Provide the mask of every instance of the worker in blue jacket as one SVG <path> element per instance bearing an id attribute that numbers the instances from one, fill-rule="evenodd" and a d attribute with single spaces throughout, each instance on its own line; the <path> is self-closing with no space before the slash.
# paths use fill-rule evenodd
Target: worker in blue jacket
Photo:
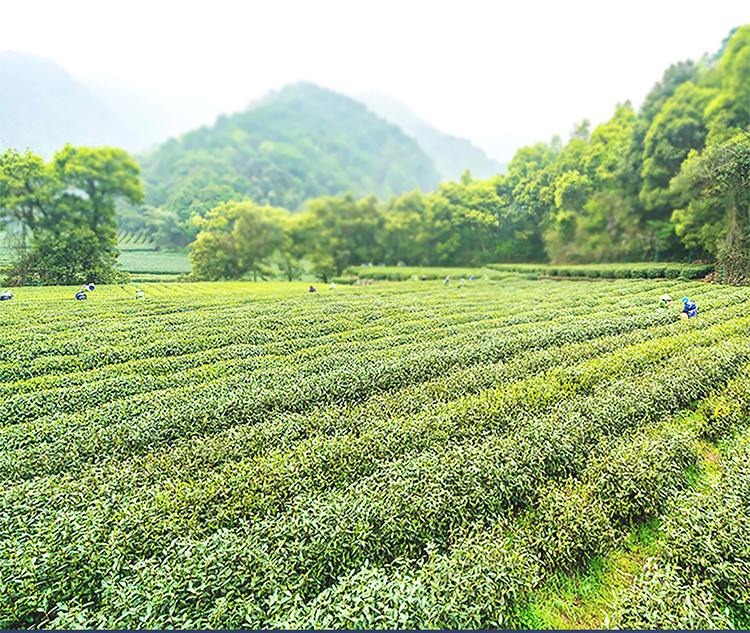
<path id="1" fill-rule="evenodd" d="M 697 308 L 696 304 L 687 297 L 683 297 L 682 302 L 684 306 L 680 316 L 684 319 L 692 318 L 697 316 Z"/>

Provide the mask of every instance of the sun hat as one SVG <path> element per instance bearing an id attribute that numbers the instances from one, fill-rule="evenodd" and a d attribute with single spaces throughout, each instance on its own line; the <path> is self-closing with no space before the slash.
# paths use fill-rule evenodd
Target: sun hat
<path id="1" fill-rule="evenodd" d="M 659 298 L 662 300 L 667 301 L 671 301 L 671 297 L 666 293 Z"/>
<path id="2" fill-rule="evenodd" d="M 689 301 L 688 297 L 684 297 L 680 300 L 684 303 L 687 303 Z"/>

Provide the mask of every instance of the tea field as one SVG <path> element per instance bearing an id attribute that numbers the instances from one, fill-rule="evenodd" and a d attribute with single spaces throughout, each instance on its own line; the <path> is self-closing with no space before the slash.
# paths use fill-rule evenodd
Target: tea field
<path id="1" fill-rule="evenodd" d="M 304 283 L 144 283 L 145 300 L 134 301 L 132 286 L 102 286 L 78 303 L 71 288 L 18 288 L 12 301 L 0 302 L 0 626 L 4 628 L 198 629 L 203 628 L 723 628 L 750 627 L 750 290 L 672 279 L 585 281 L 531 280 L 512 274 L 457 285 L 434 280 L 327 288 L 310 295 Z M 684 294 L 697 302 L 700 316 L 682 323 L 675 307 Z M 665 291 L 678 301 L 668 310 L 656 306 Z"/>

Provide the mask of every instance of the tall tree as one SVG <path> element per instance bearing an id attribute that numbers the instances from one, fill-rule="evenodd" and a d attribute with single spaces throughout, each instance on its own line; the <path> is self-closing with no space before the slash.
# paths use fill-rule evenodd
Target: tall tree
<path id="1" fill-rule="evenodd" d="M 648 214 L 649 219 L 658 220 L 668 220 L 674 207 L 670 199 L 669 182 L 679 172 L 680 166 L 692 149 L 700 150 L 704 147 L 707 131 L 704 113 L 707 105 L 716 94 L 716 89 L 700 87 L 692 82 L 686 82 L 677 88 L 673 96 L 669 98 L 654 119 L 644 140 L 643 163 L 641 169 L 643 183 L 640 194 L 640 200 Z"/>
<path id="2" fill-rule="evenodd" d="M 386 261 L 393 263 L 403 262 L 413 265 L 429 265 L 431 252 L 428 228 L 425 221 L 426 197 L 419 190 L 397 197 L 392 197 L 384 210 L 384 222 L 383 235 L 381 241 Z"/>
<path id="3" fill-rule="evenodd" d="M 302 245 L 302 251 L 311 262 L 313 270 L 325 281 L 341 273 L 348 266 L 382 259 L 383 249 L 379 239 L 382 234 L 384 223 L 381 207 L 373 195 L 357 202 L 351 192 L 341 197 L 329 196 L 310 201 L 305 211 L 294 219 L 293 232 Z"/>
<path id="4" fill-rule="evenodd" d="M 25 249 L 29 237 L 46 216 L 51 216 L 55 200 L 61 191 L 62 185 L 50 172 L 49 166 L 45 165 L 43 158 L 34 154 L 29 150 L 21 154 L 11 147 L 0 156 L 0 217 L 6 230 L 12 229 L 13 225 L 21 229 L 21 246 Z"/>
<path id="5" fill-rule="evenodd" d="M 190 246 L 190 258 L 193 277 L 204 280 L 238 279 L 248 272 L 252 273 L 254 281 L 269 274 L 268 263 L 271 257 L 284 243 L 283 227 L 288 211 L 266 206 L 260 207 L 248 202 L 230 202 L 219 205 L 204 217 L 196 220 L 200 231 L 196 239 Z"/>
<path id="6" fill-rule="evenodd" d="M 87 147 L 77 147 L 67 144 L 63 149 L 55 153 L 52 163 L 52 169 L 58 180 L 66 185 L 65 197 L 75 201 L 87 225 L 94 231 L 101 243 L 111 240 L 112 232 L 116 233 L 115 210 L 115 199 L 120 198 L 133 204 L 139 204 L 144 200 L 144 194 L 139 175 L 140 169 L 137 163 L 123 150 L 110 147 L 91 148 Z"/>
<path id="7" fill-rule="evenodd" d="M 673 213 L 677 233 L 687 245 L 701 249 L 708 255 L 717 257 L 729 275 L 750 277 L 750 254 L 748 241 L 750 234 L 750 133 L 742 132 L 728 142 L 718 145 L 711 145 L 701 152 L 693 151 L 683 164 L 680 172 L 672 182 L 672 192 L 685 204 Z"/>
<path id="8" fill-rule="evenodd" d="M 720 61 L 719 92 L 706 108 L 705 115 L 708 122 L 708 143 L 720 143 L 729 139 L 737 133 L 750 130 L 750 25 L 745 25 L 737 30 L 728 42 L 727 49 Z"/>
<path id="9" fill-rule="evenodd" d="M 42 159 L 27 151 L 23 156 L 11 149 L 3 155 L 0 176 L 0 205 L 4 218 L 21 224 L 24 231 L 31 234 L 31 251 L 23 253 L 10 270 L 8 279 L 13 283 L 78 283 L 82 281 L 110 282 L 115 279 L 116 243 L 115 199 L 122 198 L 136 204 L 143 200 L 138 166 L 124 151 L 113 148 L 80 148 L 67 145 L 56 153 L 51 163 L 45 165 Z"/>
<path id="10" fill-rule="evenodd" d="M 672 96 L 679 86 L 688 81 L 697 80 L 698 70 L 693 61 L 684 61 L 670 66 L 665 72 L 661 81 L 657 82 L 646 97 L 640 109 L 632 130 L 630 143 L 623 156 L 623 163 L 621 169 L 621 177 L 626 191 L 629 196 L 637 197 L 642 187 L 642 179 L 641 170 L 643 158 L 645 138 L 655 118 L 667 100 Z"/>

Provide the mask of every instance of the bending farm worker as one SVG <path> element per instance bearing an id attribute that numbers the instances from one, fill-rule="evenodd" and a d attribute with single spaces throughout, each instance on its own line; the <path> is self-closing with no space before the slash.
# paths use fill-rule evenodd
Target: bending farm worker
<path id="1" fill-rule="evenodd" d="M 697 308 L 696 304 L 687 297 L 683 297 L 681 301 L 684 305 L 683 309 L 680 315 L 681 318 L 684 319 L 692 318 L 697 316 Z"/>
<path id="2" fill-rule="evenodd" d="M 145 298 L 144 292 L 140 288 L 136 288 L 135 293 L 135 299 L 141 299 Z"/>
<path id="3" fill-rule="evenodd" d="M 660 297 L 660 303 L 661 307 L 668 308 L 669 308 L 671 301 L 671 297 L 667 294 L 666 293 Z"/>
<path id="4" fill-rule="evenodd" d="M 308 293 L 312 293 L 316 292 L 316 288 L 312 285 L 311 286 L 310 284 Z"/>
<path id="5" fill-rule="evenodd" d="M 77 300 L 86 300 L 87 296 L 84 290 L 83 289 L 79 289 L 75 294 L 74 298 Z"/>
<path id="6" fill-rule="evenodd" d="M 4 289 L 0 294 L 0 301 L 7 300 L 13 299 L 13 295 L 11 291 L 7 289 Z"/>

